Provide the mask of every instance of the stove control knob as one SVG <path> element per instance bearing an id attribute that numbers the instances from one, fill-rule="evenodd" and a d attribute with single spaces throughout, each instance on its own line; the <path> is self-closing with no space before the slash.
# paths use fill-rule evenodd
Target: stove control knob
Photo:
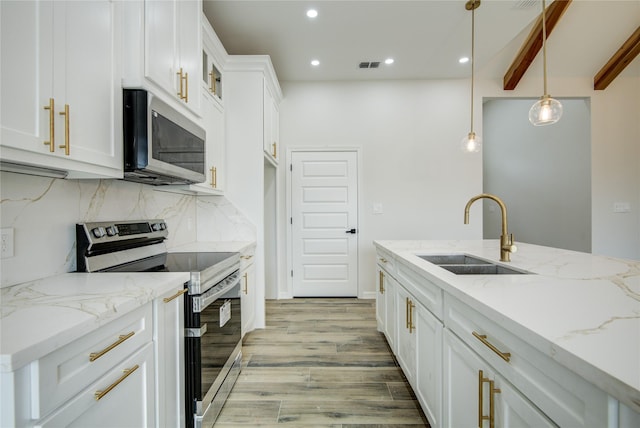
<path id="1" fill-rule="evenodd" d="M 110 226 L 106 228 L 106 232 L 108 236 L 114 236 L 118 234 L 118 230 L 116 226 Z"/>
<path id="2" fill-rule="evenodd" d="M 93 229 L 92 228 L 92 232 L 95 238 L 101 238 L 105 236 L 105 229 L 102 227 L 97 227 Z"/>
<path id="3" fill-rule="evenodd" d="M 151 227 L 153 231 L 157 231 L 161 230 L 161 223 L 155 223 L 151 225 Z"/>
<path id="4" fill-rule="evenodd" d="M 161 228 L 161 230 L 166 230 L 167 228 L 167 227 L 166 223 L 162 222 L 161 224 L 160 222 Z"/>

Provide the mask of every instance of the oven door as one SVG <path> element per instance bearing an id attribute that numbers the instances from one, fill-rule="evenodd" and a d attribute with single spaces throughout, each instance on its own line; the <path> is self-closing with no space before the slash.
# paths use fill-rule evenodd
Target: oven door
<path id="1" fill-rule="evenodd" d="M 188 310 L 193 313 L 186 316 L 189 325 L 186 329 L 185 346 L 187 426 L 197 426 L 212 406 L 213 401 L 220 408 L 229 391 L 222 397 L 217 397 L 225 380 L 241 352 L 241 291 L 239 274 L 229 277 L 209 292 L 198 295 L 187 295 L 185 301 Z M 193 424 L 188 420 L 192 418 Z"/>

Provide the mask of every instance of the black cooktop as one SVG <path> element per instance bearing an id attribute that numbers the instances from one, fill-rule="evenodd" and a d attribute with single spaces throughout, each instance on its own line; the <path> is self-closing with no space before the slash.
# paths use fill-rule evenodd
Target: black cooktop
<path id="1" fill-rule="evenodd" d="M 178 252 L 174 253 L 165 253 L 110 268 L 104 270 L 104 272 L 190 272 L 188 273 L 202 272 L 211 267 L 216 265 L 237 254 L 233 252 Z"/>

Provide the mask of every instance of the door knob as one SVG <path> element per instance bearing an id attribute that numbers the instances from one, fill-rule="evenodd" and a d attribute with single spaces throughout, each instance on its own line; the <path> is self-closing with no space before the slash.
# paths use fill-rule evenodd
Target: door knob
<path id="1" fill-rule="evenodd" d="M 356 229 L 354 228 L 351 229 L 346 231 L 346 233 L 355 234 L 357 233 Z"/>

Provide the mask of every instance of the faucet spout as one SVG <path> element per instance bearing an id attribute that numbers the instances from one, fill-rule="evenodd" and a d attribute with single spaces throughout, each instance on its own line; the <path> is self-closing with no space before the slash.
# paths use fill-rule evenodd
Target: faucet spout
<path id="1" fill-rule="evenodd" d="M 471 205 L 478 199 L 490 199 L 496 202 L 500 207 L 502 220 L 501 229 L 500 261 L 510 262 L 510 254 L 517 251 L 517 247 L 513 244 L 513 235 L 508 233 L 507 220 L 507 211 L 505 203 L 498 197 L 491 194 L 484 193 L 473 197 L 466 203 L 464 214 L 464 224 L 469 224 L 469 213 Z"/>

